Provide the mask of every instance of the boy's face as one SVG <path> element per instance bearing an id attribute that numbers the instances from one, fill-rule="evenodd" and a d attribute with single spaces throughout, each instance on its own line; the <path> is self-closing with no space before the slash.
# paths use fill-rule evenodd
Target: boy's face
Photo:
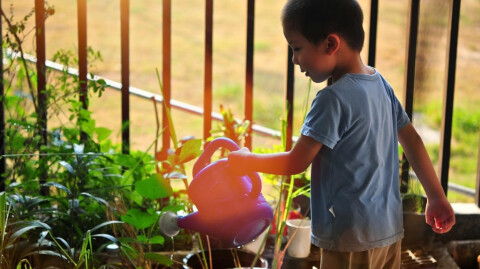
<path id="1" fill-rule="evenodd" d="M 284 35 L 289 45 L 293 51 L 293 57 L 292 59 L 293 63 L 299 65 L 302 73 L 311 78 L 313 82 L 319 83 L 328 79 L 333 73 L 335 66 L 333 61 L 334 59 L 328 52 L 328 42 L 326 39 L 316 44 L 310 42 L 298 31 L 289 29 L 288 27 L 284 27 Z"/>

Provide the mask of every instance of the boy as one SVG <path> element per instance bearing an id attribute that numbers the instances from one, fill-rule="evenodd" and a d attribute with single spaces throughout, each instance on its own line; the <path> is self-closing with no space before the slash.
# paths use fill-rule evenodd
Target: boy
<path id="1" fill-rule="evenodd" d="M 311 193 L 312 243 L 322 249 L 320 268 L 400 268 L 401 242 L 403 236 L 401 199 L 399 191 L 398 141 L 402 145 L 408 160 L 418 177 L 427 195 L 426 221 L 436 233 L 447 233 L 455 223 L 454 211 L 446 198 L 421 139 L 414 128 L 390 86 L 376 69 L 363 64 L 360 55 L 364 40 L 362 9 L 355 0 L 288 0 L 282 12 L 282 24 L 285 37 L 293 52 L 293 63 L 300 66 L 300 70 L 317 83 L 332 78 L 333 84 L 318 92 L 301 130 L 301 135 L 291 151 L 271 154 L 252 154 L 245 148 L 228 155 L 229 165 L 238 172 L 243 174 L 253 171 L 273 174 L 292 175 L 303 171 L 312 164 Z"/>

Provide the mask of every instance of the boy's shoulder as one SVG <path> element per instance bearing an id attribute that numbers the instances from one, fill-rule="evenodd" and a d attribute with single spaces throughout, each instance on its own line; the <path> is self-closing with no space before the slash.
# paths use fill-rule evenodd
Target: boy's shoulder
<path id="1" fill-rule="evenodd" d="M 327 86 L 325 89 L 329 88 L 334 89 L 354 89 L 359 86 L 363 85 L 370 84 L 373 82 L 383 81 L 387 82 L 386 81 L 380 73 L 375 69 L 372 70 L 374 70 L 373 74 L 348 73 L 344 75 L 337 81 L 331 85 Z"/>

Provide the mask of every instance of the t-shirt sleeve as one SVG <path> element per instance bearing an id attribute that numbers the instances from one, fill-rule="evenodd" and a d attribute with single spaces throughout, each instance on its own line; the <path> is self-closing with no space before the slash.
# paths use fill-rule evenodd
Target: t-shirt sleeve
<path id="1" fill-rule="evenodd" d="M 398 99 L 394 96 L 394 104 L 396 107 L 396 114 L 397 126 L 397 130 L 399 130 L 406 126 L 409 122 L 410 124 L 410 120 L 408 116 Z"/>
<path id="2" fill-rule="evenodd" d="M 341 138 L 344 130 L 344 123 L 342 120 L 342 105 L 339 99 L 332 93 L 326 90 L 323 90 L 318 93 L 313 102 L 310 110 L 306 118 L 302 127 L 301 132 L 304 135 L 312 138 L 326 146 L 332 149 Z"/>
<path id="3" fill-rule="evenodd" d="M 392 107 L 394 111 L 394 116 L 396 119 L 397 126 L 397 130 L 399 130 L 406 126 L 406 125 L 411 122 L 407 114 L 398 99 L 395 95 L 393 90 L 389 83 L 385 81 L 385 80 L 382 76 L 382 80 L 384 81 L 387 93 L 392 103 Z"/>

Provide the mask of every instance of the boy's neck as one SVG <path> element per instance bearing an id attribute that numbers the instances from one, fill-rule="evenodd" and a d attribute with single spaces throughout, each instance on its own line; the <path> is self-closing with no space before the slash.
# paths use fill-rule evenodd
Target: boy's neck
<path id="1" fill-rule="evenodd" d="M 332 81 L 335 82 L 348 73 L 353 74 L 366 74 L 370 75 L 375 73 L 374 69 L 364 64 L 362 60 L 359 52 L 354 50 L 344 49 L 342 53 L 337 54 L 337 62 L 336 67 L 332 73 Z"/>

